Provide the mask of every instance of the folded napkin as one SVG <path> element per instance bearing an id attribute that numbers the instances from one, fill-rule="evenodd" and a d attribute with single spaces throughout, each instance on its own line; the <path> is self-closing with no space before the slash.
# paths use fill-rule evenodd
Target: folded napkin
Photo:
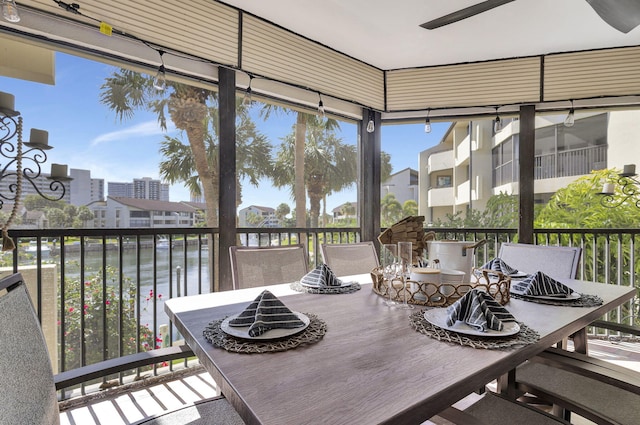
<path id="1" fill-rule="evenodd" d="M 321 264 L 301 278 L 301 283 L 311 286 L 323 287 L 328 286 L 342 286 L 342 281 L 336 277 L 332 270 L 325 264 Z"/>
<path id="2" fill-rule="evenodd" d="M 538 271 L 534 274 L 529 276 L 521 281 L 516 282 L 512 282 L 512 288 L 519 294 L 530 296 L 546 296 L 562 298 L 569 296 L 573 291 L 568 287 L 540 271 Z"/>
<path id="3" fill-rule="evenodd" d="M 249 336 L 256 337 L 261 335 L 266 331 L 278 328 L 295 328 L 304 326 L 304 322 L 268 290 L 264 290 L 246 309 L 235 318 L 229 321 L 229 326 L 239 327 L 250 326 L 248 332 Z"/>
<path id="4" fill-rule="evenodd" d="M 503 330 L 504 326 L 504 322 L 510 322 L 515 321 L 514 317 L 489 294 L 476 288 L 467 293 L 452 305 L 447 308 L 447 326 L 453 326 L 457 321 L 461 321 L 485 333 L 489 329 L 497 331 Z"/>
<path id="5" fill-rule="evenodd" d="M 518 270 L 510 266 L 506 263 L 500 258 L 496 257 L 482 266 L 481 269 L 487 269 L 503 273 L 503 274 L 510 275 L 518 273 Z"/>

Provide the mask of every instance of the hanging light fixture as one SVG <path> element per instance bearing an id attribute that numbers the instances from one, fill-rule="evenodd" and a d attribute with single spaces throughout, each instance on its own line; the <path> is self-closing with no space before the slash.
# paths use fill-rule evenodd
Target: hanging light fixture
<path id="1" fill-rule="evenodd" d="M 373 119 L 373 115 L 372 111 L 369 111 L 369 120 L 367 125 L 366 130 L 368 133 L 373 133 L 375 130 L 375 124 Z"/>
<path id="2" fill-rule="evenodd" d="M 325 116 L 325 110 L 321 95 L 322 94 L 318 93 L 319 97 L 318 110 L 318 112 L 323 119 Z"/>
<path id="3" fill-rule="evenodd" d="M 496 107 L 496 117 L 494 121 L 494 133 L 497 133 L 501 131 L 502 127 L 502 123 L 498 113 L 498 107 Z"/>
<path id="4" fill-rule="evenodd" d="M 248 107 L 250 107 L 252 103 L 252 90 L 251 85 L 253 77 L 252 75 L 249 75 L 249 84 L 246 91 L 243 101 L 243 106 Z"/>
<path id="5" fill-rule="evenodd" d="M 15 23 L 20 21 L 20 18 L 17 6 L 14 0 L 2 0 L 2 15 L 5 20 Z"/>
<path id="6" fill-rule="evenodd" d="M 429 115 L 430 111 L 428 108 L 427 112 L 427 116 L 425 120 L 425 125 L 424 129 L 425 133 L 431 133 L 432 130 Z"/>
<path id="7" fill-rule="evenodd" d="M 155 77 L 153 81 L 153 86 L 159 91 L 164 91 L 166 88 L 166 76 L 165 67 L 164 63 L 163 58 L 164 51 L 160 50 L 158 52 L 160 56 L 161 64 L 159 67 Z"/>
<path id="8" fill-rule="evenodd" d="M 568 114 L 564 121 L 564 126 L 567 127 L 571 127 L 574 125 L 575 121 L 575 116 L 574 118 L 575 113 L 574 109 L 573 100 L 571 100 L 571 106 Z"/>

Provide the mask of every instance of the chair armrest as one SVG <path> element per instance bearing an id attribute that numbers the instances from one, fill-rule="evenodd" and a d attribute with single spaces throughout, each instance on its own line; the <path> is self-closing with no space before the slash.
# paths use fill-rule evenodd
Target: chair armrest
<path id="1" fill-rule="evenodd" d="M 440 423 L 439 418 L 441 418 L 451 423 L 458 425 L 488 425 L 483 420 L 478 419 L 463 411 L 453 407 L 449 407 L 441 412 L 437 415 L 431 418 L 431 422 Z"/>
<path id="2" fill-rule="evenodd" d="M 610 362 L 594 358 L 590 356 L 579 353 L 567 351 L 552 347 L 529 360 L 544 364 L 597 380 L 636 394 L 640 394 L 640 373 L 634 371 L 628 368 L 620 366 Z"/>
<path id="3" fill-rule="evenodd" d="M 195 356 L 192 350 L 186 345 L 180 345 L 137 353 L 116 358 L 89 365 L 60 373 L 54 376 L 56 390 L 60 390 L 75 385 L 94 379 L 129 370 L 148 365 L 189 357 Z"/>
<path id="4" fill-rule="evenodd" d="M 607 329 L 637 336 L 640 336 L 640 328 L 634 326 L 612 322 L 600 320 L 596 320 L 589 325 L 598 328 Z"/>

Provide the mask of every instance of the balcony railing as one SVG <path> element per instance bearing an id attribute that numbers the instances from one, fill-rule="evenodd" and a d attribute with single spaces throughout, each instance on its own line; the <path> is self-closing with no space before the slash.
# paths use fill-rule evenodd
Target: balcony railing
<path id="1" fill-rule="evenodd" d="M 208 240 L 217 237 L 217 229 L 193 228 L 169 229 L 83 229 L 14 230 L 10 232 L 17 246 L 15 251 L 2 253 L 2 275 L 19 271 L 25 276 L 46 337 L 56 370 L 61 372 L 96 362 L 171 345 L 181 338 L 171 326 L 164 312 L 163 303 L 168 298 L 211 292 L 209 259 L 215 248 Z M 580 246 L 583 250 L 578 278 L 622 286 L 637 286 L 636 277 L 640 271 L 635 259 L 640 257 L 640 230 L 614 230 L 608 229 L 564 230 L 535 230 L 536 244 L 548 245 Z M 354 243 L 360 240 L 359 228 L 240 228 L 238 232 L 239 244 L 260 246 L 281 245 L 303 242 L 307 244 L 311 267 L 321 262 L 320 243 Z M 464 229 L 430 228 L 436 232 L 438 240 L 447 239 L 476 241 L 484 239 L 488 242 L 476 250 L 476 265 L 480 265 L 497 256 L 502 242 L 517 241 L 517 231 L 510 229 Z M 627 324 L 638 324 L 637 305 L 627 304 L 610 313 L 607 319 Z M 156 365 L 147 373 L 159 373 Z M 126 376 L 121 375 L 117 378 L 122 382 Z"/>

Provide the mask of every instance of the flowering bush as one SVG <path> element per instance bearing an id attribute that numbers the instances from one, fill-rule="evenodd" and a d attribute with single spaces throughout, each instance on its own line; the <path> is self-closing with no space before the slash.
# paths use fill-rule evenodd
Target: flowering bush
<path id="1" fill-rule="evenodd" d="M 124 278 L 121 287 L 118 281 L 116 270 L 108 266 L 106 275 L 108 280 L 103 284 L 100 272 L 82 282 L 78 280 L 66 280 L 64 288 L 64 305 L 59 297 L 59 311 L 63 312 L 64 330 L 64 371 L 82 366 L 82 354 L 84 350 L 85 364 L 90 364 L 122 355 L 132 354 L 136 352 L 149 350 L 160 345 L 161 341 L 147 325 L 137 324 L 137 294 L 136 285 L 128 278 Z M 153 292 L 144 298 L 147 304 L 153 297 Z M 84 335 L 81 333 L 84 325 Z"/>

